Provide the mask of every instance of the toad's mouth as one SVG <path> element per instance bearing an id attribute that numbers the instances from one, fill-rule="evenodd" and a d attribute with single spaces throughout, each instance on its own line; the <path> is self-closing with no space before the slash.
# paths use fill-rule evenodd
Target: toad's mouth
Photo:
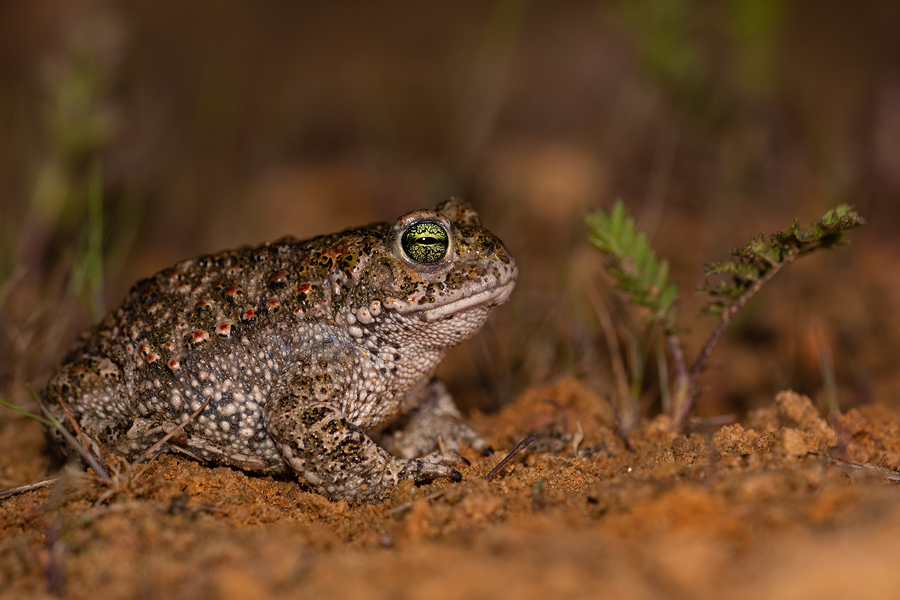
<path id="1" fill-rule="evenodd" d="M 422 313 L 426 322 L 432 322 L 477 306 L 486 305 L 491 305 L 495 306 L 501 304 L 507 300 L 515 284 L 514 279 L 504 284 L 455 301 L 432 308 L 424 310 Z"/>
<path id="2" fill-rule="evenodd" d="M 433 322 L 479 306 L 496 306 L 506 301 L 511 293 L 515 285 L 515 278 L 506 282 L 454 301 L 429 308 L 421 308 L 413 304 L 409 304 L 396 300 L 384 302 L 386 307 L 393 308 L 399 313 L 409 317 L 417 316 L 427 322 Z"/>

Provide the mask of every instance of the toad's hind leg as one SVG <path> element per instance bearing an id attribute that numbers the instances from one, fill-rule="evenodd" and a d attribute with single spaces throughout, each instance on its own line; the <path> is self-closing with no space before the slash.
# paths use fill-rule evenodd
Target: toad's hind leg
<path id="1" fill-rule="evenodd" d="M 361 430 L 350 422 L 334 404 L 298 385 L 292 391 L 273 398 L 266 403 L 264 419 L 266 428 L 287 463 L 316 491 L 332 499 L 345 499 L 351 501 L 374 501 L 384 498 L 399 481 L 408 479 L 421 484 L 443 476 L 459 482 L 461 475 L 449 466 L 414 458 L 406 460 L 393 457 L 380 447 Z"/>

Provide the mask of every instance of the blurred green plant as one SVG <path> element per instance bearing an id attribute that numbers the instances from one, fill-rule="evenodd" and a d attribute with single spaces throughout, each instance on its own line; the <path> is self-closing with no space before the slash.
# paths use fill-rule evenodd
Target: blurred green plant
<path id="1" fill-rule="evenodd" d="M 725 5 L 725 26 L 731 49 L 731 67 L 729 71 L 731 82 L 737 92 L 752 97 L 764 96 L 770 92 L 776 78 L 775 69 L 778 46 L 789 3 L 779 0 L 732 0 Z"/>
<path id="2" fill-rule="evenodd" d="M 655 80 L 683 115 L 702 122 L 715 122 L 722 111 L 741 98 L 757 99 L 769 93 L 775 80 L 776 58 L 788 4 L 779 0 L 732 0 L 722 3 L 710 3 L 699 0 L 627 0 L 615 5 L 615 13 L 632 39 L 640 64 L 651 80 Z"/>
<path id="3" fill-rule="evenodd" d="M 37 166 L 36 184 L 31 199 L 33 226 L 48 231 L 47 238 L 69 232 L 81 237 L 80 248 L 71 260 L 70 287 L 94 322 L 103 315 L 103 253 L 104 233 L 102 155 L 114 139 L 117 130 L 116 113 L 109 98 L 118 60 L 116 48 L 103 43 L 111 34 L 108 30 L 113 25 L 101 20 L 85 22 L 71 33 L 65 51 L 46 72 L 42 123 L 47 145 L 45 157 Z M 23 239 L 20 244 L 30 243 Z"/>
<path id="4" fill-rule="evenodd" d="M 47 362 L 54 359 L 81 307 L 91 321 L 99 321 L 105 309 L 103 286 L 105 278 L 117 269 L 132 244 L 140 215 L 133 202 L 110 202 L 103 167 L 121 129 L 122 114 L 115 98 L 119 70 L 123 57 L 124 30 L 113 7 L 89 7 L 61 26 L 61 43 L 42 56 L 31 102 L 21 122 L 34 125 L 28 136 L 34 150 L 30 153 L 31 189 L 6 204 L 0 203 L 0 221 L 4 225 L 0 242 L 0 346 L 0 355 L 10 358 L 0 361 L 0 384 L 13 398 L 23 383 L 42 371 Z M 57 302 L 34 302 L 35 298 L 57 298 Z"/>
<path id="5" fill-rule="evenodd" d="M 640 62 L 650 76 L 660 82 L 664 89 L 674 96 L 676 101 L 683 108 L 696 103 L 701 97 L 710 73 L 708 57 L 699 43 L 695 34 L 695 23 L 698 13 L 694 0 L 628 0 L 620 4 L 619 13 L 625 26 L 632 36 Z"/>
<path id="6" fill-rule="evenodd" d="M 634 219 L 627 215 L 623 204 L 619 201 L 609 214 L 600 209 L 592 212 L 584 218 L 590 232 L 588 242 L 606 257 L 606 268 L 632 303 L 649 309 L 644 321 L 661 329 L 675 374 L 671 392 L 670 414 L 679 423 L 683 423 L 689 415 L 699 394 L 698 381 L 714 349 L 737 313 L 764 284 L 798 258 L 818 250 L 835 248 L 845 243 L 844 232 L 864 224 L 864 220 L 849 206 L 841 205 L 831 210 L 803 230 L 795 220 L 786 232 L 776 232 L 767 239 L 761 234 L 746 245 L 733 250 L 731 260 L 709 264 L 705 270 L 705 283 L 696 290 L 709 294 L 713 300 L 702 310 L 703 314 L 717 317 L 719 322 L 689 369 L 685 360 L 679 335 L 685 331 L 677 327 L 678 287 L 669 281 L 667 262 L 656 257 L 643 232 L 637 230 Z M 637 396 L 632 392 L 631 403 L 637 403 Z"/>

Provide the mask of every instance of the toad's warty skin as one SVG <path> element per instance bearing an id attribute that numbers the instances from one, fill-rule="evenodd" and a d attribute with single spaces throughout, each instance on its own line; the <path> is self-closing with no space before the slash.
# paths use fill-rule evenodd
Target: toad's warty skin
<path id="1" fill-rule="evenodd" d="M 73 429 L 63 403 L 83 430 L 110 450 L 133 460 L 209 400 L 201 414 L 163 447 L 210 462 L 270 473 L 294 470 L 307 485 L 334 500 L 369 501 L 382 499 L 400 479 L 422 482 L 441 477 L 460 478 L 452 467 L 460 442 L 484 451 L 485 441 L 463 423 L 445 388 L 431 376 L 448 349 L 476 333 L 493 308 L 507 300 L 517 277 L 517 267 L 500 239 L 481 227 L 475 210 L 453 198 L 432 209 L 409 212 L 393 224 L 381 223 L 302 241 L 288 237 L 269 244 L 186 260 L 134 285 L 122 304 L 84 336 L 42 393 L 59 420 Z M 399 459 L 372 441 L 401 419 L 405 426 L 386 437 Z M 65 452 L 71 452 L 52 428 L 47 435 Z"/>

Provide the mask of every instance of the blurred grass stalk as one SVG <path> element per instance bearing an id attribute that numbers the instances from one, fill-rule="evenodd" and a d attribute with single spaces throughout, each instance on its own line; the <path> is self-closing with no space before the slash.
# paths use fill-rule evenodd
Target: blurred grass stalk
<path id="1" fill-rule="evenodd" d="M 95 158 L 88 177 L 88 191 L 87 200 L 88 218 L 85 228 L 82 247 L 72 269 L 70 284 L 73 293 L 80 298 L 85 311 L 95 323 L 101 319 L 104 313 L 103 286 L 103 213 L 102 170 L 99 158 Z"/>
<path id="2" fill-rule="evenodd" d="M 529 4 L 529 0 L 496 0 L 493 4 L 492 12 L 470 75 L 455 118 L 448 150 L 450 161 L 457 175 L 467 179 L 481 159 L 493 135 L 503 99 L 504 84 L 513 58 L 513 54 Z"/>
<path id="3" fill-rule="evenodd" d="M 835 369 L 832 352 L 825 335 L 820 326 L 815 326 L 813 333 L 819 357 L 823 380 L 822 384 L 823 386 L 824 404 L 822 412 L 828 416 L 832 422 L 840 415 Z"/>

